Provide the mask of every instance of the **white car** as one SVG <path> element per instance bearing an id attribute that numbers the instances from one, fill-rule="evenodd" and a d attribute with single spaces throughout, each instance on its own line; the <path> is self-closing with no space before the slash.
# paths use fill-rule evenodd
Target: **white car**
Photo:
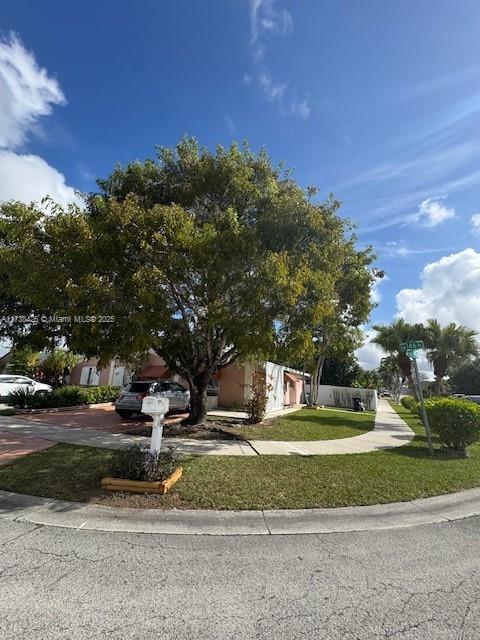
<path id="1" fill-rule="evenodd" d="M 0 400 L 7 399 L 11 392 L 22 389 L 34 394 L 39 393 L 51 392 L 52 388 L 51 386 L 34 380 L 25 376 L 4 374 L 0 376 Z"/>

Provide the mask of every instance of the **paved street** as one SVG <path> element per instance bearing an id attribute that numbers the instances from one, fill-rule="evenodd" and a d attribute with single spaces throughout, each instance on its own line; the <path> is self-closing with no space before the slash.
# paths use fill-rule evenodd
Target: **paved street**
<path id="1" fill-rule="evenodd" d="M 261 536 L 235 537 L 143 535 L 60 529 L 0 520 L 0 639 L 139 639 L 221 639 L 280 638 L 353 639 L 392 638 L 436 640 L 476 640 L 480 634 L 480 517 L 453 522 L 384 531 L 321 535 Z"/>

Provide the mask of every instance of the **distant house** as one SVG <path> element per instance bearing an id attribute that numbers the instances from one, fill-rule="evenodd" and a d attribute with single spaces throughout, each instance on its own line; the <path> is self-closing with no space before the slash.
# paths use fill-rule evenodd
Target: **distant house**
<path id="1" fill-rule="evenodd" d="M 242 409 L 250 393 L 254 374 L 259 372 L 263 374 L 268 387 L 267 398 L 267 412 L 277 411 L 287 406 L 295 406 L 304 404 L 310 378 L 309 374 L 270 362 L 232 364 L 218 371 L 213 377 L 208 390 L 209 408 L 219 407 Z M 89 359 L 80 363 L 72 370 L 69 383 L 89 386 L 110 385 L 121 387 L 132 380 L 173 379 L 187 386 L 180 376 L 171 372 L 163 359 L 152 350 L 143 364 L 136 372 L 132 372 L 118 360 L 113 360 L 103 369 L 97 370 L 98 359 Z"/>

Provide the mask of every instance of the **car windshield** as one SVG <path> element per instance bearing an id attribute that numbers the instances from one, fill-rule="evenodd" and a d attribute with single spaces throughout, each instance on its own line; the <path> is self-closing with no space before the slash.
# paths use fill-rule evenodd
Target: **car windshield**
<path id="1" fill-rule="evenodd" d="M 151 384 L 150 382 L 132 382 L 126 387 L 125 391 L 130 392 L 148 392 L 149 388 L 150 388 Z"/>

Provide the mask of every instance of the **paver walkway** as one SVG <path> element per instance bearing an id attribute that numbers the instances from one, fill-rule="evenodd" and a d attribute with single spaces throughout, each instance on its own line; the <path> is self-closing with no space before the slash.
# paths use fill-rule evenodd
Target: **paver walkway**
<path id="1" fill-rule="evenodd" d="M 0 465 L 6 464 L 12 462 L 18 458 L 53 446 L 56 444 L 54 441 L 24 436 L 9 432 L 0 431 Z"/>
<path id="2" fill-rule="evenodd" d="M 163 438 L 163 446 L 173 445 L 179 453 L 217 455 L 325 455 L 362 453 L 403 446 L 413 439 L 414 433 L 385 400 L 380 399 L 373 430 L 358 436 L 334 440 L 312 441 L 261 441 L 203 440 L 172 438 Z M 135 436 L 73 426 L 65 426 L 15 417 L 0 417 L 0 429 L 11 434 L 15 434 L 57 442 L 116 449 L 136 443 L 149 444 L 149 437 Z"/>

